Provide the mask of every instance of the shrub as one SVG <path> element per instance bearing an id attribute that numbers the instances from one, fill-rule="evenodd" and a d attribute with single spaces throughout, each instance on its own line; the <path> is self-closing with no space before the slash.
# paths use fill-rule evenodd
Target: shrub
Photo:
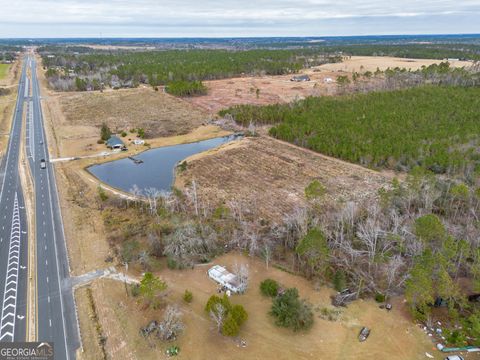
<path id="1" fill-rule="evenodd" d="M 191 303 L 193 299 L 193 293 L 191 291 L 187 290 L 186 289 L 183 296 L 183 300 L 188 303 Z"/>
<path id="2" fill-rule="evenodd" d="M 130 286 L 130 292 L 133 297 L 137 297 L 140 293 L 140 288 L 139 284 L 135 283 Z"/>
<path id="3" fill-rule="evenodd" d="M 174 270 L 179 268 L 179 267 L 177 263 L 173 258 L 169 257 L 167 259 L 167 267 L 170 269 Z"/>
<path id="4" fill-rule="evenodd" d="M 333 279 L 333 283 L 335 290 L 339 291 L 339 292 L 344 290 L 346 287 L 346 279 L 345 272 L 342 270 L 337 270 L 334 275 Z"/>
<path id="5" fill-rule="evenodd" d="M 270 314 L 276 318 L 276 325 L 284 327 L 291 328 L 295 331 L 309 329 L 313 324 L 314 319 L 312 310 L 310 305 L 304 300 L 299 300 L 298 290 L 295 288 L 288 289 L 282 294 L 276 297 L 273 302 Z"/>
<path id="6" fill-rule="evenodd" d="M 200 81 L 194 81 L 190 82 L 186 81 L 175 81 L 169 83 L 166 87 L 166 92 L 176 96 L 185 97 L 191 96 L 204 95 L 207 93 L 207 89 L 205 85 Z"/>
<path id="7" fill-rule="evenodd" d="M 184 171 L 187 169 L 187 162 L 185 161 L 181 161 L 183 162 L 179 163 L 178 167 L 179 171 L 183 172 Z"/>
<path id="8" fill-rule="evenodd" d="M 340 317 L 342 313 L 342 311 L 338 309 L 330 309 L 325 307 L 320 309 L 320 313 L 319 315 L 322 319 L 330 321 L 337 321 Z"/>
<path id="9" fill-rule="evenodd" d="M 100 131 L 101 133 L 101 139 L 105 141 L 107 141 L 111 136 L 111 131 L 107 125 L 105 124 L 107 123 L 103 123 Z"/>
<path id="10" fill-rule="evenodd" d="M 242 305 L 232 305 L 229 299 L 225 294 L 222 298 L 216 295 L 212 295 L 205 306 L 205 311 L 211 315 L 216 321 L 220 331 L 225 336 L 237 336 L 241 325 L 246 321 L 249 316 Z M 224 309 L 223 318 L 219 317 L 218 314 L 219 308 Z"/>
<path id="11" fill-rule="evenodd" d="M 378 293 L 376 293 L 375 297 L 375 301 L 379 303 L 381 303 L 385 302 L 386 298 L 384 294 Z"/>
<path id="12" fill-rule="evenodd" d="M 305 196 L 307 200 L 311 200 L 318 199 L 324 196 L 326 192 L 326 188 L 317 180 L 313 180 L 305 189 Z"/>
<path id="13" fill-rule="evenodd" d="M 97 144 L 103 144 L 106 142 L 104 140 L 100 139 L 98 141 L 97 139 Z"/>
<path id="14" fill-rule="evenodd" d="M 216 295 L 212 295 L 209 299 L 205 307 L 205 311 L 208 313 L 213 310 L 215 309 L 216 304 L 221 304 L 226 310 L 228 312 L 230 311 L 232 306 L 227 296 L 225 294 L 222 298 Z"/>
<path id="15" fill-rule="evenodd" d="M 102 202 L 106 201 L 108 199 L 108 195 L 107 195 L 104 190 L 100 185 L 98 188 L 98 194 Z"/>
<path id="16" fill-rule="evenodd" d="M 227 315 L 227 316 L 223 323 L 221 331 L 223 336 L 237 336 L 241 327 L 239 325 L 231 313 Z"/>
<path id="17" fill-rule="evenodd" d="M 262 281 L 260 285 L 260 289 L 262 294 L 266 296 L 273 297 L 277 296 L 278 293 L 279 285 L 275 280 L 271 279 L 267 279 L 263 281 Z"/>
<path id="18" fill-rule="evenodd" d="M 138 133 L 138 137 L 142 138 L 142 140 L 145 136 L 145 130 L 143 128 L 139 128 L 137 129 Z"/>
<path id="19" fill-rule="evenodd" d="M 231 310 L 230 313 L 235 320 L 238 325 L 240 326 L 248 319 L 248 315 L 246 311 L 242 305 L 234 305 Z"/>
<path id="20" fill-rule="evenodd" d="M 127 135 L 128 134 L 124 131 L 122 131 L 121 134 L 122 137 L 126 137 Z"/>

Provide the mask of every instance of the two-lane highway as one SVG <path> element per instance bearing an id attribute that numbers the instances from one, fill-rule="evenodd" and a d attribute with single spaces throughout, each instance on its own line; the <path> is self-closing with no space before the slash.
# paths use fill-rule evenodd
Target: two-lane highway
<path id="1" fill-rule="evenodd" d="M 31 66 L 31 82 L 32 94 L 28 109 L 27 122 L 27 138 L 25 142 L 27 147 L 27 155 L 34 183 L 35 197 L 36 270 L 37 308 L 37 341 L 54 341 L 56 359 L 72 359 L 79 344 L 78 327 L 72 291 L 70 284 L 68 259 L 56 184 L 54 170 L 50 163 L 41 107 L 39 87 L 36 72 L 36 63 L 34 57 L 29 56 L 27 61 Z M 41 166 L 42 160 L 45 161 L 45 167 Z"/>

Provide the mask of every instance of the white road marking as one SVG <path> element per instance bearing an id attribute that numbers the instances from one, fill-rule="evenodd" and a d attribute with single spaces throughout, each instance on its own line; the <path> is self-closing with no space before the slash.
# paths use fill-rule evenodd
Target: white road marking
<path id="1" fill-rule="evenodd" d="M 17 297 L 19 264 L 21 227 L 17 193 L 15 194 L 11 230 L 10 241 L 5 282 L 4 296 L 0 324 L 0 341 L 14 341 L 15 324 L 17 299 Z"/>

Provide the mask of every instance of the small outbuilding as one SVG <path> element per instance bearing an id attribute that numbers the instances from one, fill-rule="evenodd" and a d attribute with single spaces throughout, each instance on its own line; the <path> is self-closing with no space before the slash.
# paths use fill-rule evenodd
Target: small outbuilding
<path id="1" fill-rule="evenodd" d="M 225 268 L 219 265 L 215 265 L 207 271 L 209 277 L 227 289 L 235 293 L 243 293 L 246 289 L 246 285 L 241 283 L 238 279 L 237 276 L 230 272 Z"/>
<path id="2" fill-rule="evenodd" d="M 107 141 L 106 144 L 108 148 L 113 149 L 121 149 L 125 148 L 125 144 L 123 142 L 119 137 L 115 136 L 111 136 Z"/>
<path id="3" fill-rule="evenodd" d="M 307 75 L 295 75 L 297 76 L 293 76 L 290 80 L 292 81 L 299 82 L 303 82 L 310 81 L 310 77 Z"/>

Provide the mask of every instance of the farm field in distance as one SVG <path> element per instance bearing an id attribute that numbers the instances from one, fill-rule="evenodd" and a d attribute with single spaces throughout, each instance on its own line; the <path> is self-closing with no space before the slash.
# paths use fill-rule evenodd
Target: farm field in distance
<path id="1" fill-rule="evenodd" d="M 248 76 L 217 80 L 203 81 L 208 90 L 207 95 L 186 98 L 187 101 L 213 113 L 217 112 L 227 107 L 242 104 L 249 104 L 262 105 L 278 103 L 286 103 L 310 96 L 334 95 L 338 93 L 337 77 L 344 75 L 351 77 L 353 72 L 363 73 L 367 71 L 375 72 L 377 68 L 382 71 L 396 67 L 417 70 L 424 66 L 441 63 L 441 60 L 423 59 L 409 59 L 386 57 L 353 56 L 342 61 L 343 62 L 325 64 L 300 71 L 300 74 L 307 74 L 311 80 L 307 82 L 290 82 L 292 75 L 266 76 Z M 465 61 L 453 61 L 450 66 L 457 67 L 471 66 L 473 62 Z M 375 82 L 375 79 L 371 79 L 366 82 Z M 330 78 L 332 82 L 325 82 Z"/>

